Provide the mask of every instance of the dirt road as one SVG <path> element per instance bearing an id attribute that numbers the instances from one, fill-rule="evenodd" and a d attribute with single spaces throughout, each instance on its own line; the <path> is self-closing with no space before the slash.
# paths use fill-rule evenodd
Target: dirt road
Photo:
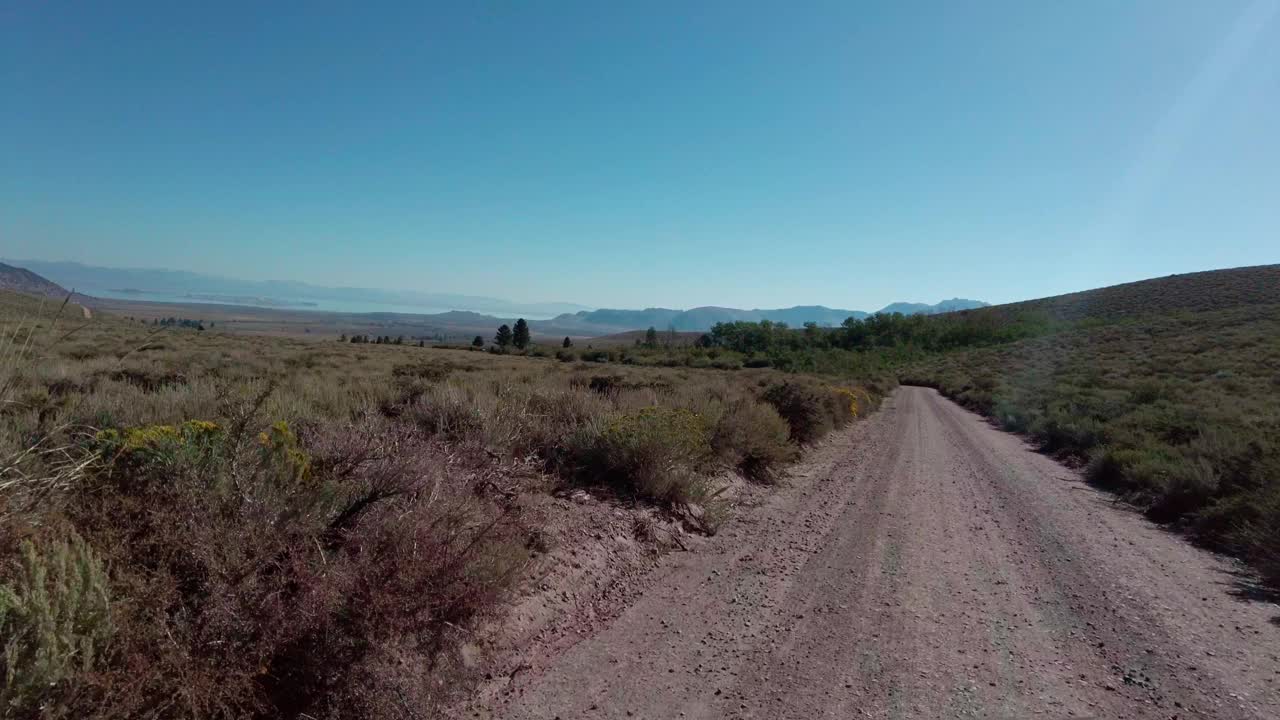
<path id="1" fill-rule="evenodd" d="M 1077 475 L 928 390 L 903 387 L 878 415 L 822 446 L 788 487 L 728 526 L 703 549 L 669 556 L 640 598 L 605 629 L 552 656 L 530 658 L 530 668 L 478 715 L 505 718 L 1032 718 L 1280 718 L 1280 607 L 1240 597 L 1228 564 L 1159 529 L 1080 482 Z"/>

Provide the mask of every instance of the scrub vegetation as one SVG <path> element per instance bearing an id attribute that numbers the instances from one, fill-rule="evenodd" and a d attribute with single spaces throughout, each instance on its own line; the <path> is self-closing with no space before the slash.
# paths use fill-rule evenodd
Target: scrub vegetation
<path id="1" fill-rule="evenodd" d="M 807 443 L 871 410 L 895 381 L 890 375 L 790 375 L 766 368 L 728 372 L 712 369 L 614 366 L 404 345 L 303 340 L 239 335 L 182 326 L 154 326 L 98 314 L 90 321 L 53 303 L 0 293 L 0 679 L 2 717 L 425 717 L 465 691 L 475 672 L 459 650 L 469 629 L 501 612 L 504 602 L 537 569 L 541 533 L 522 516 L 520 496 L 577 487 L 670 511 L 692 531 L 715 532 L 719 488 L 735 473 L 756 482 L 772 483 Z"/>
<path id="2" fill-rule="evenodd" d="M 891 372 L 904 383 L 934 387 L 965 406 L 991 417 L 1007 430 L 1027 434 L 1044 451 L 1085 467 L 1090 480 L 1143 510 L 1153 520 L 1185 532 L 1208 547 L 1246 559 L 1272 585 L 1280 585 L 1280 311 L 1280 266 L 1262 266 L 1180 275 L 1013 304 L 932 316 L 875 315 L 834 328 L 792 328 L 776 323 L 723 323 L 689 343 L 673 333 L 650 332 L 630 346 L 558 352 L 561 359 L 613 364 L 737 368 L 772 368 L 786 371 L 843 372 L 865 377 Z M 767 391 L 774 407 L 790 421 L 792 437 L 803 442 L 808 422 L 793 401 L 805 391 L 779 384 Z"/>
<path id="3" fill-rule="evenodd" d="M 1119 494 L 1154 520 L 1185 532 L 1205 546 L 1246 559 L 1274 587 L 1280 582 L 1280 264 L 1174 276 L 959 314 L 1022 330 L 1024 339 L 935 353 L 904 365 L 898 374 L 904 383 L 932 386 L 1011 431 L 1027 434 L 1044 451 L 1084 466 L 1091 482 Z M 1025 319 L 1038 316 L 1037 329 Z"/>
<path id="4" fill-rule="evenodd" d="M 991 417 L 1007 430 L 1025 433 L 1044 451 L 1086 465 L 1088 479 L 1143 509 L 1155 521 L 1174 525 L 1211 547 L 1249 559 L 1271 583 L 1280 584 L 1280 364 L 1280 303 L 1213 311 L 1149 317 L 1071 330 L 1006 345 L 944 355 L 913 367 L 902 376 L 905 383 L 930 385 L 970 408 Z"/>
<path id="5" fill-rule="evenodd" d="M 467 689 L 476 671 L 460 650 L 470 628 L 498 614 L 524 580 L 535 576 L 543 535 L 522 513 L 520 497 L 578 487 L 667 511 L 694 531 L 715 533 L 722 485 L 731 476 L 771 484 L 806 445 L 871 410 L 898 381 L 931 386 L 1087 471 L 1089 479 L 1215 549 L 1244 557 L 1272 584 L 1280 579 L 1280 270 L 1275 266 L 1174 277 L 1057 298 L 931 317 L 875 316 L 834 328 L 756 323 L 723 324 L 689 343 L 655 331 L 635 344 L 592 349 L 590 342 L 540 344 L 508 328 L 511 342 L 452 349 L 236 335 L 180 325 L 155 326 L 99 314 L 88 320 L 51 303 L 0 293 L 0 666 L 0 711 L 6 717 L 428 717 Z"/>

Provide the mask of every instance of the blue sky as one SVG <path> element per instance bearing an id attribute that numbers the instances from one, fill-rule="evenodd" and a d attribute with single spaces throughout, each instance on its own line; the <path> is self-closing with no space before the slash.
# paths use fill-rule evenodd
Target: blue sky
<path id="1" fill-rule="evenodd" d="M 0 256 L 196 270 L 237 277 L 454 292 L 621 307 L 719 305 L 767 307 L 806 304 L 873 309 L 892 301 L 965 296 L 1000 302 L 1185 271 L 1280 261 L 1280 1 L 759 3 L 753 2 L 533 3 L 0 3 Z"/>

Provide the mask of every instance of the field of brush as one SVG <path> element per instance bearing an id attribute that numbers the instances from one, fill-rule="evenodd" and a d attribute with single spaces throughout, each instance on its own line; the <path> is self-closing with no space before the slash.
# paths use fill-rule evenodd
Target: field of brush
<path id="1" fill-rule="evenodd" d="M 1249 560 L 1271 583 L 1280 583 L 1280 303 L 1274 303 L 1277 285 L 1218 282 L 1217 287 L 1247 303 L 1251 298 L 1271 301 L 1216 310 L 1159 312 L 1161 301 L 1179 303 L 1175 294 L 1148 295 L 1146 304 L 1136 293 L 1113 293 L 1133 303 L 1132 313 L 1111 321 L 1096 303 L 1078 326 L 1013 343 L 937 355 L 902 371 L 903 382 L 934 386 L 953 399 L 996 420 L 1004 429 L 1028 434 L 1043 450 L 1087 466 L 1088 479 L 1143 509 L 1151 519 L 1181 529 L 1208 546 Z"/>
<path id="2" fill-rule="evenodd" d="M 662 511 L 678 511 L 693 532 L 712 532 L 725 515 L 717 500 L 719 478 L 729 475 L 770 484 L 807 443 L 871 410 L 894 381 L 883 377 L 822 377 L 756 370 L 607 365 L 469 351 L 254 336 L 149 324 L 101 314 L 85 321 L 77 308 L 0 293 L 0 637 L 4 638 L 0 692 L 4 717 L 397 717 L 430 712 L 466 688 L 469 675 L 454 651 L 467 627 L 499 611 L 517 579 L 538 561 L 541 534 L 520 512 L 520 496 L 578 486 Z"/>

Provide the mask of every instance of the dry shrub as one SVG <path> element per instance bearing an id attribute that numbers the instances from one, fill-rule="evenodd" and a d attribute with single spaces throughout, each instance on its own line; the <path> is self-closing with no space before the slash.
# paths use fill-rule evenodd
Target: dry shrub
<path id="1" fill-rule="evenodd" d="M 597 431 L 580 431 L 576 434 L 574 453 L 576 475 L 580 481 L 613 485 L 627 492 L 664 502 L 687 502 L 697 499 L 700 471 L 710 455 L 706 424 L 701 416 L 682 408 L 649 407 L 612 418 Z"/>
<path id="2" fill-rule="evenodd" d="M 1280 587 L 1280 489 L 1272 487 L 1269 491 L 1260 492 L 1247 501 L 1241 503 L 1249 506 L 1251 518 L 1236 525 L 1233 533 L 1233 541 L 1236 546 L 1242 548 L 1246 557 L 1258 568 L 1264 580 L 1274 587 Z"/>
<path id="3" fill-rule="evenodd" d="M 1259 489 L 1220 501 L 1198 514 L 1193 527 L 1199 538 L 1216 549 L 1240 555 L 1251 562 L 1259 571 L 1263 579 L 1274 587 L 1280 587 L 1280 490 L 1273 487 Z"/>
<path id="4" fill-rule="evenodd" d="M 735 468 L 749 479 L 759 482 L 772 482 L 781 468 L 798 456 L 798 448 L 789 440 L 790 428 L 787 422 L 770 406 L 747 399 L 740 399 L 727 406 L 716 425 L 711 438 L 711 445 L 721 459 L 729 466 Z"/>
<path id="5" fill-rule="evenodd" d="M 849 398 L 842 393 L 813 381 L 803 381 L 797 379 L 774 384 L 766 388 L 762 396 L 790 426 L 790 438 L 798 444 L 807 444 L 815 441 L 833 429 L 842 426 L 854 418 L 856 405 L 850 403 Z"/>
<path id="6" fill-rule="evenodd" d="M 219 717 L 394 716 L 406 714 L 375 704 L 379 697 L 427 713 L 461 685 L 443 681 L 458 669 L 449 659 L 452 635 L 497 602 L 527 558 L 518 527 L 509 515 L 477 498 L 465 476 L 453 473 L 446 453 L 408 427 L 368 416 L 360 422 L 307 427 L 297 435 L 280 423 L 267 428 L 257 442 L 236 443 L 234 430 L 162 427 L 140 428 L 107 435 L 100 444 L 107 467 L 98 472 L 105 482 L 85 482 L 71 497 L 67 513 L 113 568 L 112 595 L 128 599 L 116 607 L 112 661 L 81 678 L 75 694 L 54 688 L 41 699 L 60 714 L 84 717 L 181 716 Z M 387 658 L 395 658 L 419 671 L 386 679 Z"/>

